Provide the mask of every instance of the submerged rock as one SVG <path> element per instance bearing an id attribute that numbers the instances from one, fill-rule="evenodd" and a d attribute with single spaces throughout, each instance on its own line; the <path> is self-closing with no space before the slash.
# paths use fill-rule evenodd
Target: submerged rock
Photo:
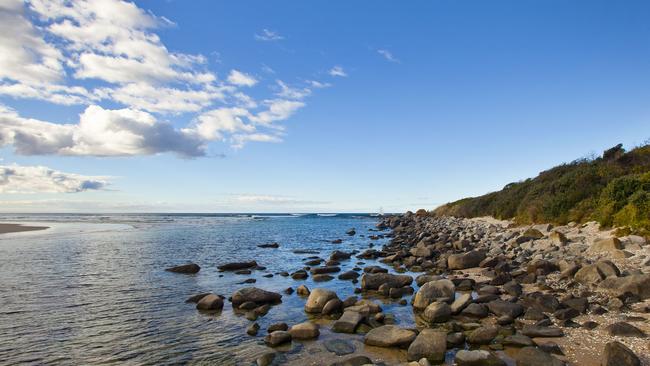
<path id="1" fill-rule="evenodd" d="M 233 262 L 221 265 L 220 264 L 217 268 L 221 271 L 233 271 L 253 268 L 258 267 L 258 265 L 256 261 L 252 261 L 248 262 Z"/>
<path id="2" fill-rule="evenodd" d="M 190 263 L 188 264 L 171 267 L 164 270 L 175 273 L 190 274 L 194 274 L 199 272 L 201 268 L 200 266 L 194 263 Z"/>
<path id="3" fill-rule="evenodd" d="M 291 342 L 292 338 L 290 333 L 286 331 L 274 331 L 265 337 L 264 341 L 268 346 L 272 347 L 276 347 L 285 343 Z"/>
<path id="4" fill-rule="evenodd" d="M 356 350 L 355 346 L 351 342 L 341 339 L 331 339 L 324 342 L 324 345 L 327 350 L 334 353 L 339 356 L 350 354 L 355 352 Z"/>
<path id="5" fill-rule="evenodd" d="M 366 335 L 364 341 L 367 345 L 383 347 L 397 347 L 406 348 L 413 342 L 416 337 L 416 333 L 412 330 L 406 329 L 393 325 L 384 325 L 369 331 Z"/>

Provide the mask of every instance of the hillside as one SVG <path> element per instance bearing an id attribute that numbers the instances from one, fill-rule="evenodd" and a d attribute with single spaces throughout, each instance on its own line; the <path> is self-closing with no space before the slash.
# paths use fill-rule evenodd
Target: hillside
<path id="1" fill-rule="evenodd" d="M 537 177 L 506 185 L 501 191 L 493 192 L 482 196 L 463 199 L 443 205 L 434 210 L 434 214 L 464 217 L 491 216 L 502 219 L 513 219 L 519 224 L 549 222 L 564 224 L 573 221 L 580 222 L 595 220 L 607 227 L 617 227 L 628 226 L 637 232 L 650 233 L 650 144 L 646 144 L 626 152 L 620 144 L 604 152 L 601 157 L 593 159 L 582 159 L 541 172 Z"/>

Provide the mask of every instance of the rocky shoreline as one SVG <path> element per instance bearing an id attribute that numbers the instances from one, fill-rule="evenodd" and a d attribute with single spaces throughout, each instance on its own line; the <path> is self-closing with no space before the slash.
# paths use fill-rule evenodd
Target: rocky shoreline
<path id="1" fill-rule="evenodd" d="M 375 233 L 367 234 L 371 240 L 384 236 L 391 237 L 390 242 L 382 247 L 347 253 L 333 249 L 328 259 L 313 255 L 305 258 L 305 267 L 292 273 L 282 272 L 277 274 L 299 281 L 311 277 L 315 282 L 348 281 L 354 284 L 356 296 L 341 298 L 326 286 L 309 289 L 304 285 L 286 289 L 283 294 L 252 287 L 241 288 L 228 298 L 218 294 L 199 294 L 187 299 L 203 311 L 221 312 L 225 301 L 230 301 L 234 311 L 250 321 L 246 334 L 262 338 L 266 348 L 254 363 L 261 366 L 275 364 L 316 365 L 424 365 L 444 363 L 462 365 L 650 365 L 650 349 L 648 341 L 650 302 L 650 248 L 644 238 L 632 235 L 616 237 L 613 230 L 602 231 L 595 222 L 554 227 L 549 224 L 517 227 L 508 222 L 488 218 L 470 219 L 431 216 L 421 211 L 388 217 L 379 222 Z M 270 311 L 285 296 L 304 297 L 304 311 L 309 321 L 292 324 L 290 320 L 261 329 L 256 320 Z M 400 326 L 391 313 L 383 311 L 381 303 L 394 302 L 412 309 L 415 327 Z M 263 268 L 252 262 L 222 264 L 218 269 L 243 274 Z M 197 273 L 199 265 L 186 265 L 167 269 L 179 273 Z M 356 260 L 356 267 L 342 274 L 339 263 Z M 274 243 L 259 247 L 270 251 L 281 244 Z M 371 261 L 379 261 L 384 265 L 365 265 Z M 305 346 L 295 350 L 296 343 Z M 358 234 L 351 229 L 347 235 Z"/>

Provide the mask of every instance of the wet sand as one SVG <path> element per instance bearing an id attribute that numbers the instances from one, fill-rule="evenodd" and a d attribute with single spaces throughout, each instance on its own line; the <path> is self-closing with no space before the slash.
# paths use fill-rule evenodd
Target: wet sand
<path id="1" fill-rule="evenodd" d="M 33 231 L 42 230 L 48 229 L 50 227 L 44 226 L 25 226 L 21 224 L 0 223 L 0 234 L 19 232 Z"/>

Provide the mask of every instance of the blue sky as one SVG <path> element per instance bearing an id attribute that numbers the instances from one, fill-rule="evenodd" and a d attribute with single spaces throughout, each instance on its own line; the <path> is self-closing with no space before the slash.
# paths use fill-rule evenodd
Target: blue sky
<path id="1" fill-rule="evenodd" d="M 536 175 L 539 171 L 622 143 L 629 148 L 650 138 L 650 9 L 648 1 L 306 1 L 141 1 L 125 3 L 114 0 L 65 2 L 32 0 L 0 3 L 0 94 L 0 199 L 3 211 L 114 211 L 269 212 L 399 211 L 434 207 L 447 201 L 500 189 L 507 183 Z"/>

